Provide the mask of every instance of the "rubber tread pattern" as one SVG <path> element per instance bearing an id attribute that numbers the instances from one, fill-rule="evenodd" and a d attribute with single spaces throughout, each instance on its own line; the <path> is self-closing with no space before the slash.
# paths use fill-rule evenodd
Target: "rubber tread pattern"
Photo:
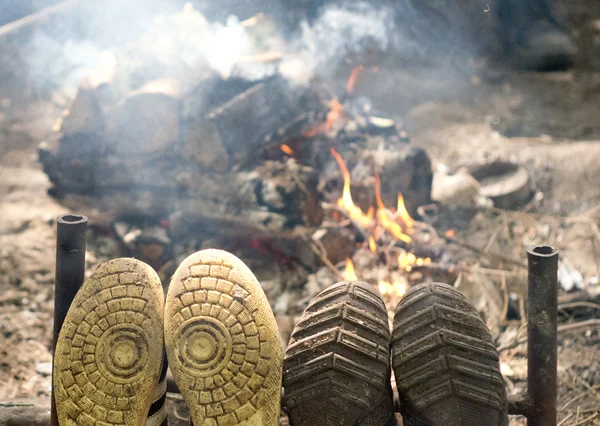
<path id="1" fill-rule="evenodd" d="M 465 296 L 449 285 L 440 283 L 426 283 L 411 288 L 397 306 L 395 314 L 392 337 L 392 363 L 404 417 L 434 426 L 504 426 L 508 424 L 506 409 L 506 393 L 500 370 L 498 356 L 490 332 L 474 307 Z"/>
<path id="2" fill-rule="evenodd" d="M 252 426 L 274 426 L 279 424 L 282 366 L 282 351 L 276 322 L 267 299 L 259 283 L 248 267 L 234 255 L 220 250 L 211 249 L 198 252 L 185 259 L 175 272 L 168 290 L 165 313 L 165 338 L 167 357 L 174 378 L 188 407 L 194 425 L 217 426 L 239 425 Z"/>
<path id="3" fill-rule="evenodd" d="M 284 373 L 285 403 L 292 426 L 345 425 L 373 425 L 380 426 L 388 423 L 393 415 L 393 403 L 391 394 L 389 354 L 390 336 L 385 305 L 372 285 L 362 282 L 340 282 L 326 289 L 312 300 L 293 331 L 284 359 Z"/>
<path id="4" fill-rule="evenodd" d="M 159 278 L 149 266 L 137 260 L 121 258 L 100 265 L 84 283 L 72 302 L 60 332 L 54 358 L 54 386 L 59 426 L 111 426 L 118 425 L 137 426 L 145 423 L 156 393 L 163 362 L 163 326 L 164 296 Z"/>

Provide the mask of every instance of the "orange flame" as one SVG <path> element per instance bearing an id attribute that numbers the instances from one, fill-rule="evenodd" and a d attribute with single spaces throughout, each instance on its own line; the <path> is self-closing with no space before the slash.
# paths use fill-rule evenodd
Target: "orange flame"
<path id="1" fill-rule="evenodd" d="M 292 148 L 285 144 L 281 144 L 281 146 L 280 147 L 283 152 L 290 156 L 293 156 L 294 152 Z"/>
<path id="2" fill-rule="evenodd" d="M 416 257 L 413 253 L 407 252 L 409 253 L 403 252 L 398 256 L 397 262 L 400 269 L 404 269 L 408 272 L 410 272 L 414 266 L 420 266 L 427 265 L 431 263 L 431 258 L 427 257 L 428 258 L 420 258 Z"/>
<path id="3" fill-rule="evenodd" d="M 355 221 L 361 226 L 367 228 L 372 227 L 374 213 L 372 208 L 370 208 L 366 215 L 359 207 L 355 205 L 352 199 L 350 188 L 350 174 L 344 161 L 333 147 L 330 150 L 337 162 L 343 174 L 344 182 L 342 197 L 338 200 L 337 205 L 345 210 L 349 215 L 351 219 Z"/>
<path id="4" fill-rule="evenodd" d="M 321 123 L 310 129 L 302 133 L 302 137 L 308 138 L 313 137 L 322 132 L 329 130 L 337 120 L 341 118 L 343 113 L 343 106 L 338 100 L 336 96 L 327 104 L 330 109 L 327 114 L 325 123 Z"/>
<path id="5" fill-rule="evenodd" d="M 359 65 L 358 67 L 353 68 L 347 82 L 346 91 L 348 93 L 353 93 L 357 78 L 363 70 L 364 69 L 363 65 Z"/>
<path id="6" fill-rule="evenodd" d="M 369 237 L 368 241 L 370 250 L 372 253 L 376 253 L 377 252 L 377 248 L 375 240 L 373 236 L 369 236 Z"/>
<path id="7" fill-rule="evenodd" d="M 347 281 L 355 281 L 359 279 L 356 275 L 353 263 L 351 259 L 350 258 L 346 258 L 346 262 L 345 269 L 342 273 L 342 278 Z"/>
<path id="8" fill-rule="evenodd" d="M 445 236 L 449 238 L 453 238 L 455 235 L 456 234 L 454 230 L 448 230 L 447 232 L 446 230 Z"/>
<path id="9" fill-rule="evenodd" d="M 378 289 L 381 294 L 384 295 L 388 294 L 397 296 L 398 297 L 403 297 L 407 290 L 407 283 L 402 281 L 395 281 L 391 282 L 383 280 L 380 280 L 378 284 Z"/>
<path id="10" fill-rule="evenodd" d="M 397 215 L 405 225 L 407 228 L 411 228 L 414 224 L 414 220 L 412 219 L 405 206 L 403 195 L 400 193 L 398 193 L 397 211 L 396 213 Z"/>
<path id="11" fill-rule="evenodd" d="M 329 103 L 330 111 L 328 112 L 324 130 L 329 130 L 337 120 L 341 118 L 343 111 L 343 106 L 338 100 L 335 96 Z"/>
<path id="12" fill-rule="evenodd" d="M 377 218 L 378 224 L 389 231 L 397 239 L 404 242 L 409 243 L 412 241 L 411 237 L 405 234 L 402 228 L 393 218 L 390 210 L 386 209 L 381 198 L 380 187 L 380 179 L 377 173 L 375 177 L 376 199 L 378 207 L 377 214 Z"/>

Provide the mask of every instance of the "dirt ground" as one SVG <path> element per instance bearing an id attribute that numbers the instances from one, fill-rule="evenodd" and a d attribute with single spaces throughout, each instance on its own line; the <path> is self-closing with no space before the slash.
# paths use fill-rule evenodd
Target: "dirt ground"
<path id="1" fill-rule="evenodd" d="M 514 161 L 527 167 L 539 195 L 522 211 L 476 209 L 462 227 L 452 222 L 448 227 L 456 230 L 456 240 L 465 244 L 451 249 L 463 268 L 454 284 L 464 289 L 478 307 L 488 311 L 488 322 L 501 349 L 502 368 L 510 395 L 523 391 L 526 383 L 526 346 L 519 342 L 524 322 L 518 312 L 501 319 L 494 318 L 495 311 L 502 311 L 486 288 L 523 300 L 526 292 L 526 269 L 506 261 L 506 257 L 526 263 L 524 246 L 541 243 L 557 246 L 572 269 L 580 272 L 583 279 L 580 290 L 590 295 L 583 303 L 598 302 L 600 271 L 600 207 L 600 53 L 600 5 L 588 4 L 561 9 L 581 49 L 575 68 L 567 72 L 541 74 L 515 71 L 492 61 L 478 61 L 449 76 L 433 69 L 381 66 L 378 71 L 366 70 L 357 83 L 357 91 L 371 97 L 380 109 L 401 117 L 414 143 L 426 149 L 434 162 L 454 170 L 496 159 Z M 47 137 L 69 101 L 63 95 L 42 99 L 0 85 L 0 281 L 0 401 L 15 398 L 48 398 L 50 390 L 50 376 L 55 240 L 55 217 L 68 211 L 46 193 L 50 184 L 37 161 L 36 146 Z M 600 333 L 594 325 L 576 327 L 559 335 L 559 420 L 561 425 L 600 425 Z M 88 272 L 100 262 L 119 256 L 117 244 L 101 240 L 91 231 L 87 256 Z M 561 309 L 561 325 L 600 317 L 600 304 Z M 173 425 L 186 416 L 184 407 L 172 414 Z M 523 418 L 513 417 L 510 424 L 524 424 Z M 466 250 L 467 244 L 479 250 Z M 562 302 L 570 296 L 563 292 Z"/>

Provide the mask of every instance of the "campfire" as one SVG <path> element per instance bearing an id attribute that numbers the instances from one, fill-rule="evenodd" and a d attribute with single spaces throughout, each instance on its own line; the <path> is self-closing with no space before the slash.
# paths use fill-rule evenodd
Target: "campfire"
<path id="1" fill-rule="evenodd" d="M 435 237 L 431 227 L 412 218 L 420 206 L 430 203 L 432 174 L 429 158 L 423 150 L 412 146 L 401 124 L 376 109 L 367 97 L 354 95 L 354 87 L 364 74 L 365 65 L 346 68 L 347 82 L 343 86 L 317 75 L 307 82 L 298 81 L 296 75 L 309 71 L 296 62 L 303 52 L 277 53 L 274 48 L 284 49 L 282 40 L 271 29 L 269 20 L 262 15 L 223 28 L 210 25 L 200 13 L 187 6 L 181 14 L 160 22 L 161 30 L 176 31 L 175 25 L 194 25 L 217 40 L 229 31 L 237 33 L 250 46 L 243 52 L 228 52 L 221 56 L 209 48 L 193 61 L 195 68 L 166 69 L 148 42 L 152 35 L 143 35 L 120 51 L 104 52 L 79 89 L 75 101 L 55 128 L 55 137 L 40 144 L 39 157 L 53 185 L 52 192 L 64 204 L 97 219 L 96 225 L 117 236 L 126 252 L 148 262 L 166 276 L 182 254 L 211 245 L 228 249 L 250 262 L 262 279 L 300 288 L 323 267 L 339 279 L 362 279 L 375 285 L 392 306 L 420 274 L 414 273 L 432 264 L 428 249 Z M 292 275 L 273 277 L 270 261 L 295 269 Z M 128 56 L 132 50 L 141 52 L 142 62 L 131 64 Z"/>
<path id="2" fill-rule="evenodd" d="M 316 300 L 341 281 L 365 282 L 340 284 L 346 289 L 356 285 L 376 297 L 382 315 L 393 321 L 396 306 L 409 305 L 413 295 L 436 282 L 451 284 L 454 301 L 466 296 L 490 331 L 507 391 L 509 414 L 533 417 L 531 399 L 548 401 L 547 387 L 539 378 L 556 369 L 542 360 L 556 342 L 537 334 L 528 314 L 558 308 L 558 315 L 545 315 L 544 325 L 558 318 L 559 421 L 566 425 L 598 420 L 596 358 L 599 290 L 597 256 L 598 223 L 597 194 L 590 189 L 598 173 L 593 154 L 597 129 L 591 101 L 574 93 L 593 93 L 595 60 L 573 74 L 533 74 L 499 70 L 476 59 L 458 60 L 454 49 L 440 67 L 419 63 L 421 40 L 411 45 L 408 34 L 433 42 L 435 52 L 443 51 L 430 26 L 413 34 L 410 22 L 425 12 L 392 2 L 326 2 L 311 12 L 305 2 L 284 2 L 259 14 L 264 2 L 247 2 L 229 18 L 222 13 L 231 5 L 200 5 L 160 10 L 132 10 L 118 19 L 141 24 L 101 41 L 96 34 L 51 35 L 55 21 L 67 22 L 92 3 L 70 0 L 0 27 L 0 43 L 17 64 L 2 71 L 7 87 L 22 73 L 25 83 L 0 94 L 0 131 L 3 165 L 3 240 L 0 309 L 6 362 L 0 369 L 4 398 L 49 396 L 53 356 L 50 325 L 55 298 L 53 252 L 56 242 L 54 217 L 90 219 L 77 237 L 88 246 L 79 252 L 79 271 L 88 277 L 99 264 L 120 257 L 133 257 L 151 266 L 165 287 L 185 257 L 211 247 L 226 250 L 248 265 L 266 296 L 284 351 L 295 345 L 293 335 Z M 557 273 L 558 302 L 538 296 L 550 286 L 538 279 L 547 272 L 528 273 L 528 266 L 560 249 Z M 175 379 L 166 375 L 171 420 L 187 417 Z M 496 15 L 476 6 L 475 23 Z M 112 26 L 100 19 L 95 30 L 104 34 Z M 48 399 L 31 412 L 47 415 Z M 448 38 L 447 46 L 468 50 L 461 42 Z M 0 416 L 22 405 L 1 405 Z M 403 408 L 396 393 L 396 412 Z"/>

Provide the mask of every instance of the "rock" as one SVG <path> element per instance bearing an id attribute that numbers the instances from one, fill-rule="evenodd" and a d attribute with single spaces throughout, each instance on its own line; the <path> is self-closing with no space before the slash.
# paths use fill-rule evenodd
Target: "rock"
<path id="1" fill-rule="evenodd" d="M 476 179 L 471 176 L 466 170 L 461 169 L 455 175 L 450 175 L 443 171 L 438 171 L 434 173 L 433 178 L 431 196 L 432 200 L 445 205 L 471 205 L 479 194 L 480 186 Z"/>
<path id="2" fill-rule="evenodd" d="M 38 362 L 40 363 L 36 363 L 36 372 L 39 374 L 43 375 L 48 376 L 52 375 L 52 362 Z"/>
<path id="3" fill-rule="evenodd" d="M 46 426 L 50 424 L 50 400 L 24 399 L 13 399 L 15 400 L 0 401 L 0 425 L 7 426 Z"/>

